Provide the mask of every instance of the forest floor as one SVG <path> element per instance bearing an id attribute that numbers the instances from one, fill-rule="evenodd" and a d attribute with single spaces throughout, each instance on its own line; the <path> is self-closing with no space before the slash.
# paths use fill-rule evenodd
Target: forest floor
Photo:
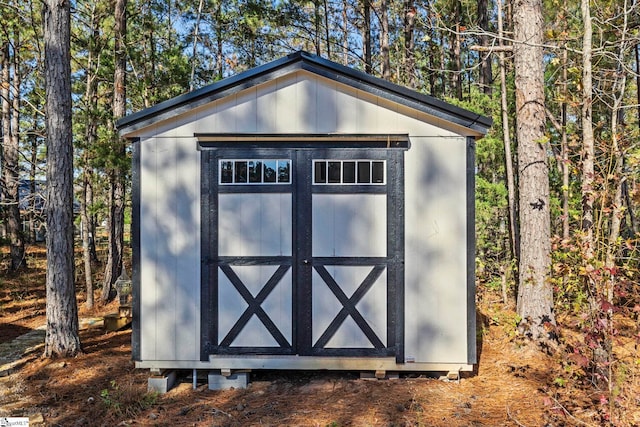
<path id="1" fill-rule="evenodd" d="M 252 372 L 248 389 L 209 391 L 204 377 L 198 380 L 195 390 L 186 372 L 175 387 L 163 395 L 147 392 L 148 370 L 136 370 L 131 359 L 130 331 L 104 332 L 99 322 L 85 321 L 80 334 L 84 353 L 72 359 L 42 359 L 42 344 L 30 347 L 0 379 L 0 417 L 30 417 L 30 426 L 258 426 L 563 426 L 640 426 L 640 357 L 637 352 L 637 319 L 617 318 L 621 329 L 631 332 L 619 334 L 615 350 L 619 369 L 614 370 L 613 386 L 601 391 L 588 381 L 588 376 L 579 372 L 565 347 L 551 355 L 543 353 L 515 335 L 515 312 L 504 305 L 498 293 L 481 288 L 478 293 L 478 362 L 476 371 L 463 376 L 462 380 L 449 382 L 421 375 L 403 375 L 393 380 L 364 380 L 355 372 Z M 31 248 L 29 257 L 30 269 L 18 275 L 8 274 L 3 265 L 0 270 L 0 346 L 45 325 L 44 252 L 42 248 Z M 117 302 L 88 311 L 84 307 L 84 293 L 78 292 L 80 318 L 94 319 L 117 310 Z M 562 318 L 559 322 L 561 343 L 577 339 L 574 319 Z"/>

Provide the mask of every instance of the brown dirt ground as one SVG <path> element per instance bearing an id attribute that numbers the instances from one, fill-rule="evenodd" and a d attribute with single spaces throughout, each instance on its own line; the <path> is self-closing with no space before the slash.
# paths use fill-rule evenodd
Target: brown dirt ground
<path id="1" fill-rule="evenodd" d="M 0 416 L 30 416 L 31 425 L 64 426 L 353 426 L 557 426 L 640 425 L 640 361 L 634 339 L 622 337 L 618 344 L 619 359 L 628 362 L 625 377 L 617 379 L 618 389 L 615 399 L 573 376 L 566 381 L 558 380 L 569 376 L 562 352 L 552 357 L 532 348 L 514 336 L 514 311 L 504 308 L 498 295 L 483 290 L 479 295 L 478 312 L 479 360 L 477 371 L 454 383 L 419 375 L 403 375 L 397 380 L 362 380 L 355 372 L 252 372 L 250 386 L 243 390 L 209 391 L 204 377 L 199 379 L 196 390 L 185 372 L 177 386 L 164 395 L 149 394 L 146 390 L 149 371 L 135 369 L 130 354 L 130 330 L 105 333 L 100 327 L 81 330 L 84 353 L 71 360 L 41 359 L 41 348 L 24 355 L 14 373 L 0 379 Z M 10 340 L 45 323 L 44 272 L 38 268 L 44 256 L 41 250 L 30 253 L 33 268 L 17 277 L 0 270 L 0 343 Z M 115 311 L 115 303 L 89 312 L 83 308 L 83 294 L 79 292 L 80 317 L 98 316 Z M 633 321 L 622 319 L 620 324 L 635 333 L 637 328 Z M 575 335 L 570 328 L 562 326 L 561 333 L 570 338 Z M 560 323 L 570 324 L 569 318 Z"/>

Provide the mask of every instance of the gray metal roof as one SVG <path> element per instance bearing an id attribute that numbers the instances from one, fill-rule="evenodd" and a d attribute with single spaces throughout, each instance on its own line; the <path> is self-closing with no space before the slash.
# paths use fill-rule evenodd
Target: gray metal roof
<path id="1" fill-rule="evenodd" d="M 233 94 L 237 92 L 271 80 L 296 70 L 305 70 L 414 109 L 484 134 L 492 124 L 492 119 L 445 102 L 429 95 L 423 94 L 362 72 L 336 63 L 303 51 L 298 51 L 282 58 L 163 102 L 151 107 L 129 115 L 117 121 L 116 126 L 122 134 L 134 131 L 202 105 Z"/>

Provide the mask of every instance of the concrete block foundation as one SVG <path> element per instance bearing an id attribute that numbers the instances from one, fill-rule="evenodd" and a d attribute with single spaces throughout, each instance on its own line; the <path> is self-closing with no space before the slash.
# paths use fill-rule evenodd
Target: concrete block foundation
<path id="1" fill-rule="evenodd" d="M 241 388 L 243 389 L 247 387 L 249 380 L 249 372 L 234 372 L 227 376 L 222 375 L 220 372 L 213 371 L 208 373 L 208 386 L 209 390 L 224 390 L 234 388 Z"/>
<path id="2" fill-rule="evenodd" d="M 148 380 L 148 391 L 163 394 L 167 392 L 172 388 L 175 383 L 176 379 L 176 375 L 175 371 L 168 371 L 170 372 L 163 373 L 159 375 L 155 375 L 151 376 Z"/>

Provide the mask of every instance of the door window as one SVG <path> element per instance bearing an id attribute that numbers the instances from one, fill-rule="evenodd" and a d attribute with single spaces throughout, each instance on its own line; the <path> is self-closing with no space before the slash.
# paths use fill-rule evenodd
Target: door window
<path id="1" fill-rule="evenodd" d="M 287 159 L 225 159 L 219 161 L 219 184 L 223 185 L 238 184 L 291 184 L 291 160 Z"/>
<path id="2" fill-rule="evenodd" d="M 385 176 L 385 160 L 323 160 L 313 160 L 313 185 L 336 185 L 345 184 L 374 185 L 383 185 L 386 183 Z"/>

